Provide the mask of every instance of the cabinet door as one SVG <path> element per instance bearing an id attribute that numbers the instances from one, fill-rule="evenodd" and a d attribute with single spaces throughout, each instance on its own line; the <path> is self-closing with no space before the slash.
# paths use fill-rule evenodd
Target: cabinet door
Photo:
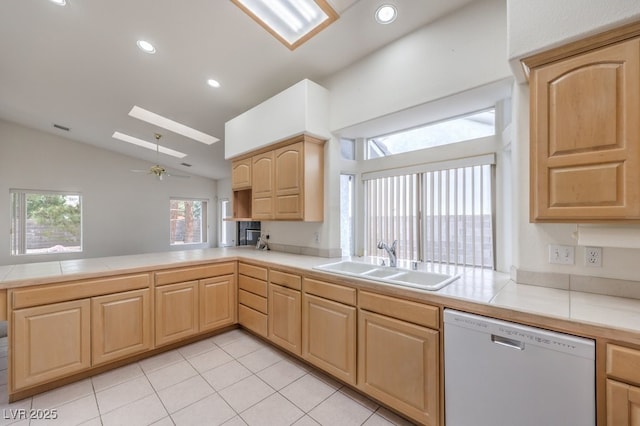
<path id="1" fill-rule="evenodd" d="M 189 281 L 189 282 L 173 284 L 163 286 L 155 288 L 155 340 L 156 346 L 167 344 L 188 337 L 197 333 L 199 329 L 198 298 L 198 281 Z"/>
<path id="2" fill-rule="evenodd" d="M 396 409 L 420 423 L 427 425 L 439 425 L 439 332 L 423 327 L 359 309 L 358 346 L 358 387 L 368 394 L 391 407 Z"/>
<path id="3" fill-rule="evenodd" d="M 306 360 L 345 382 L 356 385 L 356 308 L 322 298 L 307 294 L 303 294 L 302 321 L 302 356 Z"/>
<path id="4" fill-rule="evenodd" d="M 199 280 L 200 292 L 199 296 L 200 304 L 200 331 L 204 331 L 211 330 L 236 323 L 236 314 L 237 310 L 236 297 L 237 292 L 236 285 L 236 280 L 234 275 L 229 275 L 225 276 Z"/>
<path id="5" fill-rule="evenodd" d="M 150 289 L 143 289 L 134 291 L 91 298 L 92 332 L 92 365 L 97 365 L 150 349 L 152 336 L 151 329 Z"/>
<path id="6" fill-rule="evenodd" d="M 637 119 L 640 113 L 640 39 L 633 39 L 532 69 L 531 74 L 531 220 L 580 221 L 640 218 L 640 120 Z"/>
<path id="7" fill-rule="evenodd" d="M 273 219 L 273 213 L 274 179 L 274 162 L 273 151 L 265 153 L 252 157 L 252 218 L 258 220 Z"/>
<path id="8" fill-rule="evenodd" d="M 235 190 L 251 188 L 252 183 L 251 174 L 251 158 L 247 158 L 249 159 L 240 160 L 232 162 L 232 190 Z"/>
<path id="9" fill-rule="evenodd" d="M 51 381 L 87 369 L 91 366 L 90 325 L 90 299 L 73 301 L 17 310 L 12 313 L 11 354 L 13 382 L 12 390 L 16 390 Z"/>
<path id="10" fill-rule="evenodd" d="M 275 219 L 304 219 L 304 196 L 303 192 L 304 184 L 304 146 L 302 141 L 294 144 L 275 150 Z"/>
<path id="11" fill-rule="evenodd" d="M 301 355 L 301 296 L 300 291 L 294 290 L 273 284 L 269 284 L 268 309 L 268 336 L 271 341 L 297 355 Z"/>
<path id="12" fill-rule="evenodd" d="M 640 426 L 640 388 L 608 379 L 607 382 L 607 426 Z"/>

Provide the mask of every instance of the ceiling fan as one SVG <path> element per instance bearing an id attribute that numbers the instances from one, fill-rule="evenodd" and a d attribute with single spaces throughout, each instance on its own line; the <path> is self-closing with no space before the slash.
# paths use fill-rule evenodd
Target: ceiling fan
<path id="1" fill-rule="evenodd" d="M 167 177 L 190 178 L 190 176 L 186 175 L 180 175 L 174 174 L 167 172 L 163 166 L 159 165 L 159 160 L 157 164 L 153 165 L 148 169 L 141 170 L 137 169 L 131 170 L 131 172 L 152 174 L 156 176 L 159 180 L 163 180 L 163 177 L 167 176 Z M 155 136 L 156 142 L 156 154 L 159 159 L 159 141 L 162 135 L 157 133 L 153 136 Z"/>

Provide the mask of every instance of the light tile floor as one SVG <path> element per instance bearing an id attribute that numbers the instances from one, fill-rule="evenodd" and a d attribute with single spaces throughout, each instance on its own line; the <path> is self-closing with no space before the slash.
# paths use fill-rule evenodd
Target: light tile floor
<path id="1" fill-rule="evenodd" d="M 410 423 L 334 380 L 241 330 L 232 331 L 168 352 L 41 394 L 11 404 L 7 404 L 6 337 L 0 340 L 0 425 L 11 424 L 17 426 L 49 424 L 62 425 L 155 425 L 159 426 L 172 425 L 315 425 L 339 426 L 344 425 L 410 425 Z M 29 414 L 40 416 L 57 413 L 57 420 L 25 419 Z"/>

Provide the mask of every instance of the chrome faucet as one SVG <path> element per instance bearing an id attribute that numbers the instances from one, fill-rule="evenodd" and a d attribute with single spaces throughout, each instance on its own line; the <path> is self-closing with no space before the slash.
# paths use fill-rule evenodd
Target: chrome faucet
<path id="1" fill-rule="evenodd" d="M 385 243 L 383 241 L 379 241 L 377 247 L 378 249 L 382 249 L 386 250 L 389 256 L 389 266 L 392 267 L 396 267 L 397 265 L 397 257 L 396 253 L 397 241 L 395 239 L 390 247 Z"/>

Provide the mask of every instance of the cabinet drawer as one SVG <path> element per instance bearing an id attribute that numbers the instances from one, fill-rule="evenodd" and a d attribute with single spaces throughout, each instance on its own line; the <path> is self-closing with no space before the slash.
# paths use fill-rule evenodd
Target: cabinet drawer
<path id="1" fill-rule="evenodd" d="M 258 266 L 251 265 L 243 263 L 239 263 L 238 268 L 238 273 L 243 275 L 266 281 L 268 276 L 266 268 Z"/>
<path id="2" fill-rule="evenodd" d="M 360 291 L 359 298 L 359 305 L 361 309 L 376 312 L 391 317 L 403 320 L 435 329 L 439 329 L 439 308 L 432 306 L 367 292 L 365 291 Z"/>
<path id="3" fill-rule="evenodd" d="M 268 336 L 267 335 L 267 316 L 257 311 L 243 305 L 239 305 L 238 309 L 239 323 L 246 328 L 264 337 Z"/>
<path id="4" fill-rule="evenodd" d="M 178 269 L 168 271 L 158 272 L 155 275 L 155 282 L 156 286 L 174 283 L 201 279 L 211 277 L 234 274 L 235 272 L 235 266 L 234 262 L 225 263 Z"/>
<path id="5" fill-rule="evenodd" d="M 149 274 L 128 275 L 93 280 L 86 280 L 73 282 L 62 284 L 57 284 L 20 289 L 10 291 L 11 297 L 11 301 L 13 309 L 19 309 L 33 306 L 44 305 L 72 300 L 80 299 L 138 289 L 149 287 L 150 279 Z"/>
<path id="6" fill-rule="evenodd" d="M 267 299 L 250 292 L 240 289 L 239 292 L 239 303 L 245 305 L 265 314 L 267 313 Z"/>
<path id="7" fill-rule="evenodd" d="M 238 285 L 240 289 L 253 293 L 266 298 L 267 296 L 267 282 L 262 280 L 257 279 L 242 275 L 238 275 Z"/>
<path id="8" fill-rule="evenodd" d="M 640 384 L 640 351 L 612 344 L 607 344 L 606 369 L 606 374 L 624 381 L 636 384 Z"/>
<path id="9" fill-rule="evenodd" d="M 304 291 L 309 294 L 311 294 L 331 300 L 354 306 L 356 305 L 356 289 L 312 279 L 304 278 Z"/>
<path id="10" fill-rule="evenodd" d="M 276 284 L 287 287 L 297 290 L 301 290 L 301 277 L 298 275 L 287 273 L 275 270 L 270 270 L 269 276 L 271 283 Z"/>

